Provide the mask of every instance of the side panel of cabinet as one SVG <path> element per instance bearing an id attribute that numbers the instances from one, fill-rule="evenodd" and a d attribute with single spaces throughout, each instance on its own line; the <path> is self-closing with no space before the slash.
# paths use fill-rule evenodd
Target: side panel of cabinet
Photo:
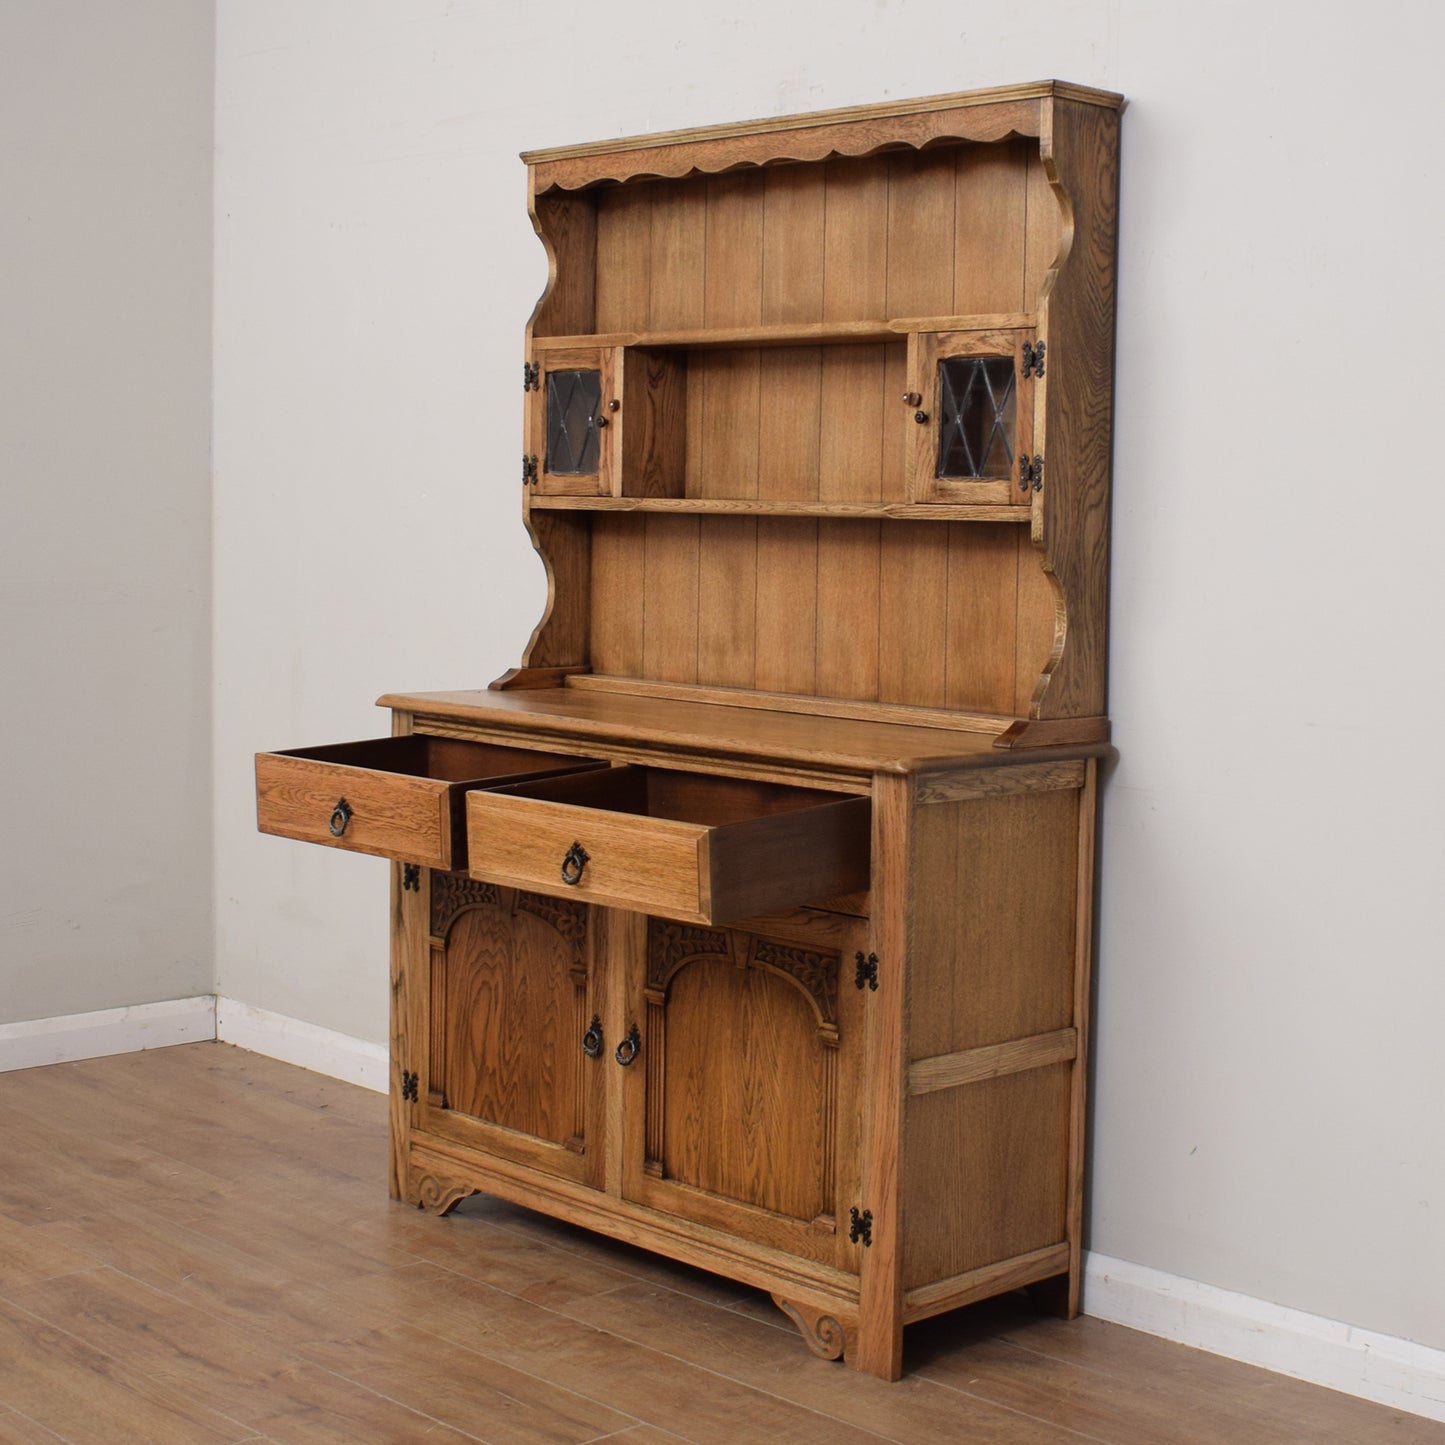
<path id="1" fill-rule="evenodd" d="M 1087 993 L 1092 814 L 1088 764 L 1077 762 L 1013 768 L 993 778 L 965 777 L 921 783 L 913 827 L 916 876 L 912 915 L 903 1184 L 907 1229 L 902 1256 L 905 1299 L 922 1315 L 976 1289 L 978 1271 L 1015 1269 L 1036 1279 L 1067 1272 L 1076 1265 Z"/>
<path id="2" fill-rule="evenodd" d="M 649 918 L 641 958 L 634 961 L 627 993 L 641 1002 L 639 1067 L 644 1075 L 640 1107 L 632 1110 L 623 1166 L 624 1197 L 757 1243 L 856 1273 L 859 1247 L 848 1239 L 848 1211 L 857 1201 L 860 1140 L 861 996 L 853 986 L 854 953 L 866 947 L 866 920 L 803 910 L 730 929 L 712 929 Z"/>
<path id="3" fill-rule="evenodd" d="M 426 1015 L 427 1061 L 419 1089 L 419 1131 L 596 1188 L 602 1183 L 601 1031 L 591 1023 L 601 1002 L 593 913 L 586 905 L 481 882 L 453 873 L 432 873 Z"/>

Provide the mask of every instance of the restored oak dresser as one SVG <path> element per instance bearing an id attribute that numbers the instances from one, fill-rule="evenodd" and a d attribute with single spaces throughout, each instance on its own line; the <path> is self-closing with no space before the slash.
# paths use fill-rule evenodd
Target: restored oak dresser
<path id="1" fill-rule="evenodd" d="M 1078 1309 L 1096 770 L 1109 749 L 1105 673 L 1118 95 L 1050 82 L 529 153 L 531 210 L 552 274 L 525 334 L 523 518 L 549 573 L 549 601 L 519 667 L 484 690 L 386 695 L 393 736 L 257 757 L 258 815 L 262 830 L 392 859 L 392 1194 L 441 1214 L 482 1190 L 769 1290 L 815 1351 L 888 1379 L 900 1375 L 904 1325 L 986 1296 L 1036 1283 L 1068 1314 Z"/>

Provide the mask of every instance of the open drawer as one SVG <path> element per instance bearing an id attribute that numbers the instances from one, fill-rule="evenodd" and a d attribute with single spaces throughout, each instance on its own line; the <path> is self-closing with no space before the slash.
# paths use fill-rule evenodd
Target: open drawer
<path id="1" fill-rule="evenodd" d="M 467 856 L 463 796 L 472 789 L 562 772 L 606 768 L 604 762 L 463 740 L 417 735 L 408 735 L 256 755 L 257 826 L 264 832 L 447 870 L 464 868 Z"/>
<path id="2" fill-rule="evenodd" d="M 516 784 L 467 796 L 469 871 L 477 878 L 693 922 L 715 924 L 863 890 L 869 884 L 870 802 L 822 791 L 654 768 L 630 766 Z"/>

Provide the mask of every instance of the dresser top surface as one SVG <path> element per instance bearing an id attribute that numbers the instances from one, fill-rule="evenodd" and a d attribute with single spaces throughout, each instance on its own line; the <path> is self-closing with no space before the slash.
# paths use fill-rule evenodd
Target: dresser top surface
<path id="1" fill-rule="evenodd" d="M 626 744 L 705 760 L 709 754 L 734 763 L 753 759 L 840 774 L 908 773 L 957 768 L 1005 766 L 1057 758 L 1099 755 L 1108 751 L 1108 743 L 1010 751 L 993 747 L 994 735 L 954 729 L 776 711 L 748 707 L 562 688 L 502 691 L 475 690 L 385 694 L 377 705 L 448 723 L 593 744 Z"/>

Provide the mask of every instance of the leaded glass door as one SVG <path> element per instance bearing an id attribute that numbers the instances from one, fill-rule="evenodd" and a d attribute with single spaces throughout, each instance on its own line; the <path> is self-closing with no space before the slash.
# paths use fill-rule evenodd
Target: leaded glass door
<path id="1" fill-rule="evenodd" d="M 1044 350 L 1031 330 L 997 330 L 919 333 L 911 350 L 910 389 L 903 400 L 913 410 L 910 473 L 911 501 L 1027 505 L 1042 479 L 1042 460 L 1035 453 L 1035 377 L 1042 374 Z"/>
<path id="2" fill-rule="evenodd" d="M 533 490 L 545 495 L 606 496 L 615 494 L 614 481 L 618 474 L 620 392 L 616 354 L 611 348 L 538 351 L 536 376 L 530 375 L 525 468 Z"/>

